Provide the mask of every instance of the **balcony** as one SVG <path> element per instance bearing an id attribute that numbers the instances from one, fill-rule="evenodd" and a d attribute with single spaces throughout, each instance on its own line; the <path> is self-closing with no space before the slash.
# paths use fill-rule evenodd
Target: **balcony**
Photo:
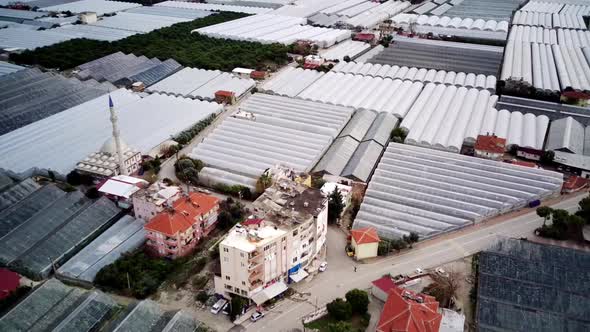
<path id="1" fill-rule="evenodd" d="M 166 239 L 164 242 L 168 245 L 172 246 L 176 246 L 178 243 L 178 241 L 174 239 Z"/>
<path id="2" fill-rule="evenodd" d="M 248 271 L 251 271 L 256 268 L 262 265 L 263 262 L 261 261 L 254 261 L 256 262 L 251 262 L 248 267 Z"/>
<path id="3" fill-rule="evenodd" d="M 259 287 L 262 287 L 263 283 L 262 280 L 259 279 L 252 282 L 250 284 L 249 290 L 251 291 Z"/>
<path id="4" fill-rule="evenodd" d="M 255 251 L 251 253 L 250 252 L 248 259 L 249 262 L 253 262 L 253 261 L 257 260 L 263 256 L 259 251 Z"/>
<path id="5" fill-rule="evenodd" d="M 251 272 L 248 279 L 250 283 L 252 283 L 256 281 L 256 280 L 260 280 L 261 276 L 262 278 L 262 274 L 263 274 L 261 269 L 258 269 Z"/>

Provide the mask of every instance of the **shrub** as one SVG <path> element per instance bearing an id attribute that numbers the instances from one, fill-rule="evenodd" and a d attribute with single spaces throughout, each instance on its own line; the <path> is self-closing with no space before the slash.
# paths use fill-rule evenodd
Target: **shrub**
<path id="1" fill-rule="evenodd" d="M 369 301 L 369 298 L 367 292 L 362 290 L 356 289 L 352 289 L 346 293 L 345 298 L 346 296 L 346 302 L 350 304 L 353 313 L 358 314 L 363 314 L 367 313 Z"/>
<path id="2" fill-rule="evenodd" d="M 197 159 L 193 159 L 185 156 L 177 160 L 174 166 L 175 168 L 175 173 L 178 179 L 184 182 L 195 184 L 197 184 L 199 177 L 199 173 L 204 166 L 203 162 Z"/>
<path id="3" fill-rule="evenodd" d="M 200 302 L 204 304 L 206 303 L 209 298 L 209 296 L 206 291 L 199 291 L 196 296 L 195 299 Z"/>
<path id="4" fill-rule="evenodd" d="M 338 321 L 340 322 L 330 323 L 328 325 L 328 332 L 357 332 L 357 329 L 354 328 L 350 322 Z"/>
<path id="5" fill-rule="evenodd" d="M 337 298 L 326 305 L 327 310 L 330 316 L 334 319 L 340 321 L 348 320 L 352 315 L 352 308 L 351 304 L 345 301 L 341 298 Z"/>
<path id="6" fill-rule="evenodd" d="M 192 281 L 192 285 L 195 290 L 199 290 L 205 287 L 207 284 L 209 280 L 209 277 L 207 276 L 195 276 Z"/>

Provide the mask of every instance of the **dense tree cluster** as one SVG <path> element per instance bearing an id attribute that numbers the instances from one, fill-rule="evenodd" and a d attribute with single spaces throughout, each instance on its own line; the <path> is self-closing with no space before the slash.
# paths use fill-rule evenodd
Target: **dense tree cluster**
<path id="1" fill-rule="evenodd" d="M 174 139 L 177 142 L 182 145 L 189 143 L 191 140 L 214 121 L 217 115 L 212 113 L 211 115 L 204 119 L 199 121 L 188 129 L 185 130 L 178 134 Z"/>
<path id="2" fill-rule="evenodd" d="M 246 215 L 244 208 L 240 203 L 235 201 L 231 198 L 228 198 L 220 203 L 220 211 L 218 217 L 218 229 L 226 230 L 232 227 L 237 223 L 243 221 Z"/>
<path id="3" fill-rule="evenodd" d="M 192 184 L 197 184 L 199 179 L 198 175 L 201 170 L 204 166 L 203 162 L 199 160 L 190 158 L 185 156 L 177 160 L 174 166 L 175 168 L 175 173 L 178 179 L 184 182 Z"/>
<path id="4" fill-rule="evenodd" d="M 191 33 L 192 30 L 248 16 L 241 13 L 221 12 L 189 22 L 181 23 L 145 34 L 138 34 L 115 42 L 111 42 L 83 39 L 75 39 L 25 52 L 11 55 L 11 60 L 19 64 L 38 65 L 48 68 L 69 69 L 104 56 L 120 51 L 126 53 L 132 53 L 138 56 L 143 55 L 150 58 L 156 57 L 162 60 L 170 58 L 174 59 L 185 66 L 207 69 L 216 69 L 230 71 L 236 67 L 244 67 L 261 69 L 270 64 L 284 64 L 287 60 L 287 46 L 279 44 L 268 44 L 212 38 L 196 33 Z"/>
<path id="5" fill-rule="evenodd" d="M 579 210 L 574 214 L 570 214 L 567 210 L 559 209 L 555 209 L 545 206 L 537 208 L 537 215 L 544 218 L 544 224 L 535 230 L 535 233 L 540 236 L 560 240 L 583 240 L 583 235 L 582 231 L 584 226 L 590 224 L 590 195 L 579 202 Z M 551 220 L 550 225 L 546 222 Z"/>
<path id="6" fill-rule="evenodd" d="M 340 217 L 346 205 L 343 202 L 343 197 L 338 188 L 339 187 L 335 187 L 333 191 L 329 196 L 328 209 L 328 223 L 334 223 Z"/>

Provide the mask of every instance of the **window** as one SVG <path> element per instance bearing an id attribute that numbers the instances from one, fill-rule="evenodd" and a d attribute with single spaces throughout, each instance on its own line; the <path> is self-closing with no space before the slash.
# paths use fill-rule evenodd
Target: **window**
<path id="1" fill-rule="evenodd" d="M 242 295 L 247 295 L 247 291 L 243 290 L 241 290 Z"/>
<path id="2" fill-rule="evenodd" d="M 233 290 L 233 287 L 231 285 L 227 285 L 226 283 L 225 288 L 226 289 L 228 290 L 231 291 Z"/>
<path id="3" fill-rule="evenodd" d="M 226 280 L 230 280 L 231 279 L 230 276 L 225 276 Z"/>
<path id="4" fill-rule="evenodd" d="M 244 285 L 246 285 L 245 281 L 242 281 L 242 285 L 246 286 Z"/>
<path id="5" fill-rule="evenodd" d="M 229 252 L 228 248 L 225 248 L 224 246 L 223 251 L 225 252 Z"/>
<path id="6" fill-rule="evenodd" d="M 294 230 L 293 232 L 293 236 L 297 236 L 298 234 L 298 230 Z"/>
<path id="7" fill-rule="evenodd" d="M 241 267 L 245 267 L 245 265 L 242 261 L 241 263 Z"/>
<path id="8" fill-rule="evenodd" d="M 224 262 L 229 262 L 229 258 L 227 257 L 225 257 L 223 258 Z"/>
<path id="9" fill-rule="evenodd" d="M 297 257 L 294 257 L 293 259 L 293 263 L 295 263 L 297 261 Z"/>
<path id="10" fill-rule="evenodd" d="M 264 247 L 264 251 L 268 251 L 270 249 L 270 245 L 268 245 Z"/>
<path id="11" fill-rule="evenodd" d="M 244 253 L 242 251 L 240 254 L 241 257 L 244 257 Z"/>

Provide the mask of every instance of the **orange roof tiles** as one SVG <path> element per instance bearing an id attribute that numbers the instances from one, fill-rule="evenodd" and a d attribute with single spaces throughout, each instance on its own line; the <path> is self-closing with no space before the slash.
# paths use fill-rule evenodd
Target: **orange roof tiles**
<path id="1" fill-rule="evenodd" d="M 377 332 L 438 332 L 442 319 L 442 314 L 438 313 L 438 302 L 431 296 L 416 293 L 397 287 L 390 289 L 389 295 L 381 314 L 380 320 L 377 326 Z M 422 299 L 419 302 L 418 298 Z"/>
<path id="2" fill-rule="evenodd" d="M 143 227 L 147 230 L 162 233 L 169 236 L 173 236 L 180 232 L 184 232 L 190 228 L 195 223 L 198 216 L 205 214 L 218 205 L 219 199 L 215 197 L 199 193 L 192 193 L 187 197 L 180 198 L 173 203 L 173 208 L 162 212 L 158 214 Z"/>
<path id="3" fill-rule="evenodd" d="M 363 228 L 355 229 L 351 230 L 351 235 L 357 245 L 360 244 L 373 243 L 378 242 L 381 240 L 380 239 L 375 228 L 373 227 L 365 227 L 367 228 Z"/>
<path id="4" fill-rule="evenodd" d="M 506 139 L 495 136 L 478 135 L 475 145 L 475 149 L 478 150 L 494 153 L 504 153 L 506 145 Z"/>

